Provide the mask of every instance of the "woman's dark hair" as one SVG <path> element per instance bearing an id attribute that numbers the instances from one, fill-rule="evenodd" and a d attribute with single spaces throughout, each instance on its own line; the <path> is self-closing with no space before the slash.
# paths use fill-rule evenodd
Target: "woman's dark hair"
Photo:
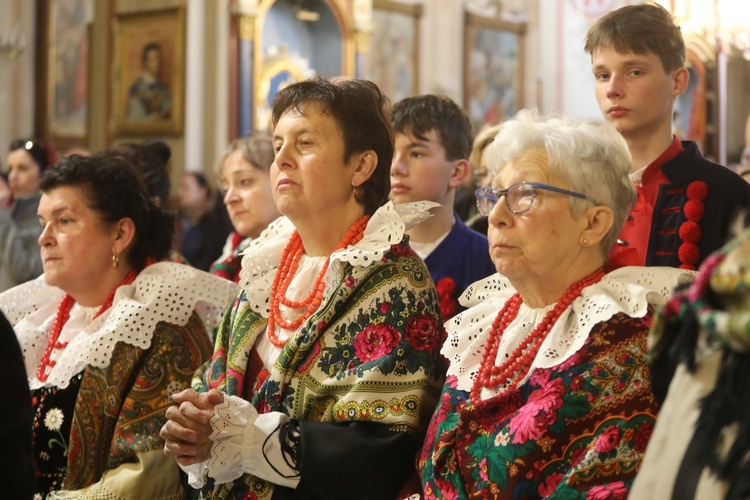
<path id="1" fill-rule="evenodd" d="M 11 141 L 9 148 L 10 152 L 20 149 L 25 150 L 33 159 L 38 165 L 40 170 L 40 174 L 45 171 L 47 167 L 56 161 L 56 155 L 53 148 L 44 141 L 38 138 L 19 138 Z"/>
<path id="2" fill-rule="evenodd" d="M 136 233 L 127 257 L 134 268 L 142 269 L 148 257 L 161 261 L 167 257 L 171 248 L 174 230 L 174 215 L 165 209 L 156 205 L 150 198 L 143 181 L 131 163 L 121 157 L 104 156 L 90 157 L 73 155 L 60 161 L 42 175 L 39 187 L 44 194 L 60 187 L 76 187 L 82 190 L 87 200 L 87 206 L 99 213 L 105 223 L 114 223 L 125 217 L 132 219 L 135 225 Z"/>
<path id="3" fill-rule="evenodd" d="M 355 191 L 355 198 L 364 208 L 366 214 L 372 214 L 386 202 L 390 187 L 390 168 L 394 150 L 393 133 L 388 114 L 389 100 L 374 83 L 366 80 L 342 79 L 331 81 L 319 77 L 290 85 L 279 91 L 274 97 L 272 107 L 272 123 L 274 127 L 285 112 L 291 109 L 302 112 L 308 103 L 321 103 L 324 112 L 329 114 L 334 118 L 343 134 L 345 150 L 343 159 L 347 163 L 354 154 L 372 150 L 377 154 L 377 166 L 371 177 Z"/>
<path id="4" fill-rule="evenodd" d="M 200 188 L 204 189 L 206 193 L 206 199 L 210 200 L 212 196 L 212 189 L 206 177 L 202 173 L 196 172 L 185 172 L 184 175 L 193 177 Z"/>
<path id="5" fill-rule="evenodd" d="M 160 140 L 150 140 L 141 144 L 133 143 L 124 143 L 104 150 L 94 156 L 121 157 L 129 161 L 140 175 L 146 186 L 150 198 L 156 199 L 158 204 L 163 207 L 169 207 L 169 202 L 171 185 L 169 160 L 171 156 L 171 150 L 168 144 Z"/>

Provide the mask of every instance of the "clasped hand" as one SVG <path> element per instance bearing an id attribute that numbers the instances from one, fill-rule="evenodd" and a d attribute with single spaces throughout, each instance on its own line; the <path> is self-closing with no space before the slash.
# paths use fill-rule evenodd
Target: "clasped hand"
<path id="1" fill-rule="evenodd" d="M 187 466 L 203 462 L 209 459 L 212 442 L 210 438 L 212 431 L 210 421 L 214 414 L 214 407 L 224 401 L 224 396 L 218 390 L 213 389 L 205 393 L 198 393 L 191 388 L 175 394 L 172 398 L 175 404 L 167 409 L 166 414 L 167 421 L 160 431 L 160 436 L 165 440 L 164 451 L 166 456 L 174 457 L 180 465 Z"/>

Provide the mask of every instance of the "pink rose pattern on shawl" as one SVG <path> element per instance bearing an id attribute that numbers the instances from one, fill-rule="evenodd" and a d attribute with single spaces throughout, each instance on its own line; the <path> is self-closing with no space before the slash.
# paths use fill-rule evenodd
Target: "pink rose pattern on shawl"
<path id="1" fill-rule="evenodd" d="M 426 498 L 468 498 L 481 491 L 491 498 L 587 498 L 596 500 L 625 498 L 637 472 L 647 442 L 652 432 L 658 406 L 651 393 L 648 375 L 647 338 L 648 331 L 642 319 L 618 315 L 594 328 L 586 343 L 572 359 L 554 368 L 536 370 L 517 391 L 502 393 L 475 406 L 468 402 L 468 393 L 457 388 L 455 377 L 448 377 L 437 410 L 433 416 L 419 461 L 419 468 Z"/>
<path id="2" fill-rule="evenodd" d="M 356 355 L 363 363 L 389 354 L 394 347 L 399 344 L 400 336 L 398 331 L 390 325 L 384 324 L 370 325 L 360 332 L 355 339 L 353 344 Z"/>
<path id="3" fill-rule="evenodd" d="M 557 411 L 563 403 L 562 396 L 565 390 L 562 380 L 556 379 L 539 389 L 532 392 L 526 403 L 511 420 L 509 425 L 511 432 L 515 434 L 511 443 L 518 444 L 541 438 L 549 426 L 556 420 Z"/>

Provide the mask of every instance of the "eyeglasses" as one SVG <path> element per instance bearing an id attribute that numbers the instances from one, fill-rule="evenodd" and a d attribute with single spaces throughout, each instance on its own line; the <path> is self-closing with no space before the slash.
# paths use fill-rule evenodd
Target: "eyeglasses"
<path id="1" fill-rule="evenodd" d="M 519 214 L 527 212 L 533 204 L 538 189 L 541 189 L 567 195 L 586 200 L 592 203 L 597 204 L 595 200 L 583 194 L 559 188 L 541 183 L 531 182 L 519 182 L 504 189 L 500 189 L 492 187 L 483 187 L 476 190 L 475 193 L 479 213 L 483 216 L 488 216 L 498 202 L 500 198 L 504 196 L 506 205 L 513 214 Z"/>

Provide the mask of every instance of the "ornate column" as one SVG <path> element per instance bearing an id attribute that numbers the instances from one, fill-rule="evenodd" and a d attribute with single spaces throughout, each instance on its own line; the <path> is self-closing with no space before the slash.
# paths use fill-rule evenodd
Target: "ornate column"
<path id="1" fill-rule="evenodd" d="M 367 66 L 368 62 L 371 33 L 373 29 L 372 8 L 372 0 L 353 0 L 354 41 L 355 45 L 355 78 L 361 79 L 368 77 L 368 70 Z"/>

